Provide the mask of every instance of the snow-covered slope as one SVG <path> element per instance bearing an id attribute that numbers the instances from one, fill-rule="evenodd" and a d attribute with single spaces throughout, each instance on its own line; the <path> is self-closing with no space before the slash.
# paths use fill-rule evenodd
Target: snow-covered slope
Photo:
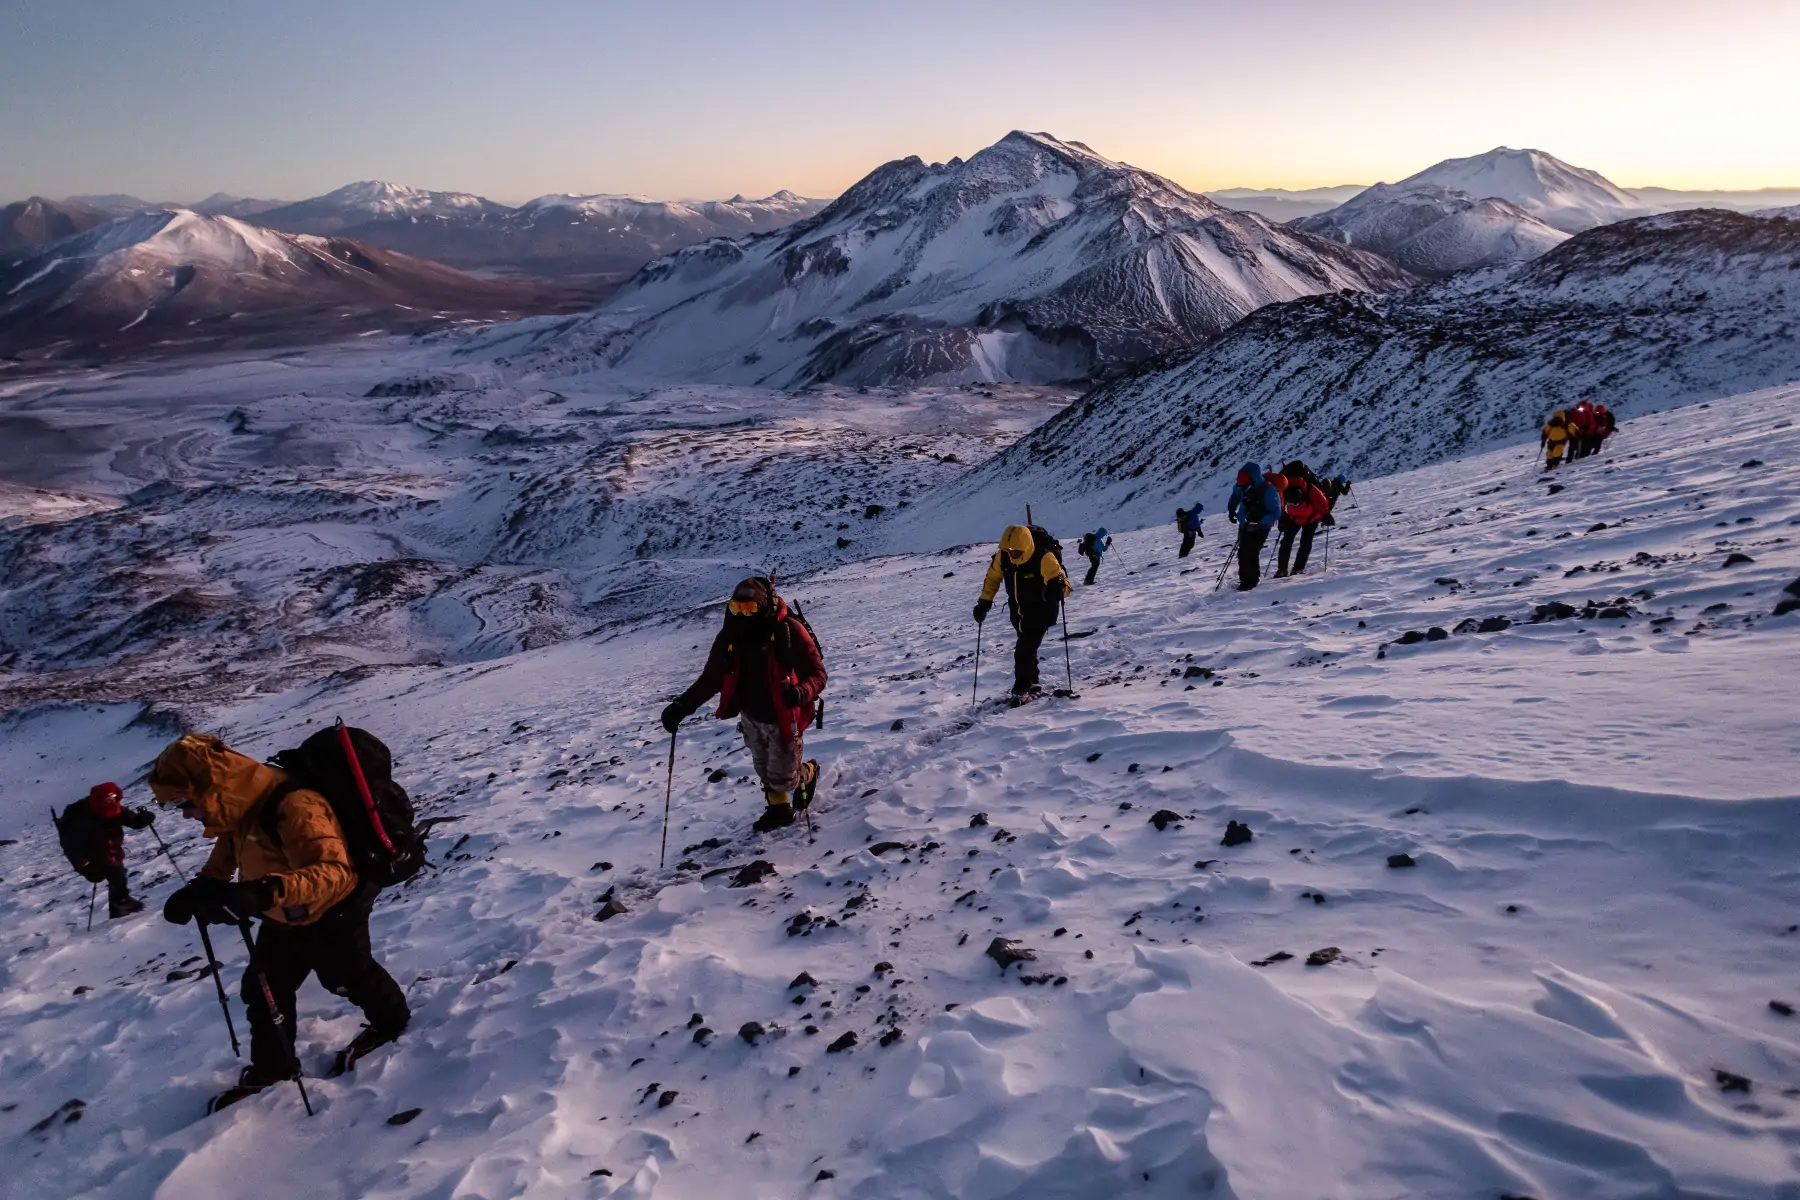
<path id="1" fill-rule="evenodd" d="M 1644 1197 L 1792 1200 L 1800 1176 L 1795 912 L 1800 614 L 1768 615 L 1800 568 L 1800 438 L 1791 391 L 1718 402 L 1628 424 L 1610 457 L 1564 469 L 1553 495 L 1505 453 L 1361 484 L 1323 570 L 1243 596 L 1209 591 L 1219 546 L 1179 567 L 1163 529 L 1122 536 L 1100 579 L 1070 604 L 1079 699 L 972 709 L 968 609 L 988 548 L 846 565 L 786 587 L 805 602 L 832 664 L 816 834 L 746 835 L 757 798 L 730 724 L 695 718 L 678 740 L 669 866 L 656 864 L 667 742 L 654 713 L 696 669 L 716 608 L 485 663 L 350 673 L 232 700 L 192 719 L 262 753 L 337 715 L 380 731 L 436 828 L 433 871 L 378 906 L 373 939 L 416 1012 L 406 1037 L 341 1080 L 309 1080 L 314 1118 L 284 1086 L 209 1119 L 201 1105 L 237 1069 L 192 935 L 153 916 L 176 882 L 133 833 L 130 861 L 151 914 L 82 931 L 89 889 L 62 866 L 42 810 L 112 776 L 129 785 L 178 724 L 129 702 L 15 713 L 1 737 L 0 1133 L 12 1195 L 168 1196 L 360 1196 L 1193 1198 Z M 358 1026 L 349 1004 L 310 984 L 300 996 L 299 1050 L 315 1075 Z M 175 820 L 157 826 L 191 870 L 203 849 Z M 1530 622 L 1537 606 L 1594 601 L 1597 615 Z M 982 952 L 1001 937 L 1037 955 L 1004 970 Z M 999 690 L 1005 646 L 990 638 L 981 692 Z M 760 859 L 776 874 L 739 888 L 736 869 Z M 1219 846 L 1228 819 L 1255 830 L 1247 845 Z M 1515 622 L 1499 632 L 1447 632 L 1495 616 Z M 244 951 L 217 937 L 232 985 Z M 608 890 L 626 913 L 595 921 Z"/>
<path id="2" fill-rule="evenodd" d="M 272 338 L 295 342 L 363 334 L 369 330 L 425 327 L 450 316 L 496 318 L 570 309 L 581 297 L 558 289 L 481 281 L 449 268 L 350 240 L 283 234 L 236 220 L 175 210 L 119 219 L 0 262 L 0 349 L 22 357 L 109 354 L 133 347 L 190 345 L 214 339 Z"/>
<path id="3" fill-rule="evenodd" d="M 1772 219 L 1800 220 L 1800 205 L 1760 210 L 1755 215 L 1763 218 Z"/>
<path id="4" fill-rule="evenodd" d="M 555 338 L 536 358 L 548 369 L 584 369 L 600 361 L 644 376 L 788 386 L 824 381 L 855 384 L 901 381 L 1063 380 L 1202 340 L 1264 303 L 1339 289 L 1383 290 L 1405 285 L 1411 278 L 1377 257 L 1291 232 L 1253 214 L 1232 212 L 1153 175 L 1104 159 L 1083 145 L 1016 131 L 965 161 L 928 165 L 915 157 L 891 162 L 872 172 L 819 214 L 775 234 L 706 242 L 647 265 L 595 317 Z"/>
<path id="5" fill-rule="evenodd" d="M 1800 224 L 1717 211 L 1697 211 L 1646 218 L 1590 230 L 1531 263 L 1467 275 L 1393 296 L 1325 296 L 1264 309 L 1198 351 L 1164 360 L 1098 389 L 979 470 L 939 491 L 905 520 L 896 545 L 929 545 L 948 528 L 973 537 L 982 526 L 972 516 L 1017 497 L 1051 519 L 1110 525 L 1171 521 L 1174 505 L 1201 499 L 1216 513 L 1242 460 L 1281 462 L 1298 455 L 1317 467 L 1363 477 L 1507 443 L 1534 442 L 1547 412 L 1588 396 L 1627 416 L 1800 378 Z"/>
<path id="6" fill-rule="evenodd" d="M 1566 240 L 1568 235 L 1541 222 L 1512 203 L 1496 198 L 1482 198 L 1434 184 L 1417 184 L 1406 187 L 1378 183 L 1335 209 L 1291 222 L 1292 228 L 1378 253 L 1423 278 L 1439 278 L 1469 269 L 1531 260 Z"/>
<path id="7" fill-rule="evenodd" d="M 1499 147 L 1478 156 L 1445 160 L 1394 185 L 1404 191 L 1420 185 L 1433 185 L 1463 192 L 1478 198 L 1497 198 L 1507 201 L 1552 227 L 1572 234 L 1600 225 L 1652 213 L 1654 208 L 1592 170 L 1576 167 L 1540 150 Z"/>

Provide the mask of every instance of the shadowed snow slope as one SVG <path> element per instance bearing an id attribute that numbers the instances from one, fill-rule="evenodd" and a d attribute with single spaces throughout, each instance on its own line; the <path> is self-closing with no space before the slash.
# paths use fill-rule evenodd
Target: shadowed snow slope
<path id="1" fill-rule="evenodd" d="M 416 1012 L 408 1034 L 340 1080 L 312 1079 L 313 1118 L 283 1086 L 207 1119 L 202 1104 L 236 1069 L 191 933 L 146 916 L 83 928 L 88 890 L 63 867 L 42 811 L 102 777 L 134 778 L 169 728 L 131 705 L 41 707 L 9 717 L 0 742 L 0 938 L 0 1133 L 8 1195 L 199 1196 L 354 1196 L 1175 1198 L 1800 1197 L 1800 1035 L 1769 1003 L 1800 1004 L 1793 865 L 1799 852 L 1800 613 L 1769 616 L 1800 567 L 1800 438 L 1791 388 L 1630 421 L 1613 453 L 1562 469 L 1554 491 L 1498 452 L 1360 484 L 1330 549 L 1305 576 L 1243 594 L 1209 590 L 1223 549 L 1215 537 L 1183 568 L 1163 530 L 1129 533 L 1070 609 L 1078 698 L 971 707 L 969 611 L 989 547 L 845 564 L 784 587 L 806 604 L 832 667 L 815 832 L 747 833 L 760 799 L 731 726 L 696 717 L 680 733 L 668 868 L 657 867 L 666 741 L 654 713 L 697 669 L 717 611 L 607 628 L 589 638 L 483 663 L 351 673 L 218 703 L 206 723 L 263 754 L 337 714 L 382 733 L 429 816 L 437 867 L 377 907 L 374 939 Z M 308 984 L 297 1029 L 304 1067 L 315 1075 L 358 1028 L 352 1007 Z M 132 864 L 153 914 L 175 882 L 131 834 Z M 1001 690 L 1010 646 L 995 622 L 981 690 Z M 1005 970 L 983 953 L 998 937 L 1037 955 Z M 168 817 L 158 824 L 191 868 L 202 848 Z M 760 858 L 775 875 L 740 888 L 732 870 Z M 1255 830 L 1248 844 L 1219 846 L 1228 819 Z M 1485 634 L 1463 623 L 1496 616 L 1516 623 Z M 595 921 L 608 889 L 627 911 Z M 244 952 L 220 937 L 234 983 Z M 1529 620 L 1555 601 L 1578 615 Z"/>
<path id="2" fill-rule="evenodd" d="M 1171 520 L 1174 506 L 1201 500 L 1218 513 L 1239 463 L 1304 457 L 1314 468 L 1363 478 L 1496 445 L 1535 440 L 1549 412 L 1586 396 L 1628 416 L 1800 378 L 1800 223 L 1704 210 L 1646 218 L 1591 230 L 1532 263 L 1466 276 L 1389 297 L 1324 296 L 1264 309 L 1197 352 L 1165 359 L 1100 388 L 975 472 L 936 492 L 896 529 L 894 546 L 937 546 L 946 534 L 971 537 L 984 532 L 973 514 L 1030 501 L 1046 520 L 1119 526 Z"/>
<path id="3" fill-rule="evenodd" d="M 1478 198 L 1497 198 L 1509 202 L 1552 227 L 1571 233 L 1657 211 L 1653 206 L 1617 186 L 1595 171 L 1574 166 L 1539 150 L 1500 147 L 1478 156 L 1445 160 L 1394 185 L 1404 191 L 1420 185 L 1433 185 L 1463 192 Z"/>
<path id="4" fill-rule="evenodd" d="M 968 160 L 929 165 L 914 157 L 882 165 L 814 217 L 773 234 L 704 243 L 646 265 L 597 315 L 545 336 L 531 360 L 550 370 L 580 370 L 607 363 L 651 377 L 787 386 L 826 381 L 854 385 L 895 381 L 1065 380 L 1205 339 L 1262 304 L 1340 289 L 1381 291 L 1404 285 L 1412 278 L 1378 257 L 1295 233 L 1254 214 L 1233 212 L 1159 177 L 1103 158 L 1080 144 L 1016 131 Z"/>
<path id="5" fill-rule="evenodd" d="M 1292 222 L 1292 228 L 1378 253 L 1417 275 L 1435 278 L 1474 268 L 1534 260 L 1569 237 L 1503 199 L 1484 198 L 1427 183 L 1406 187 L 1377 184 L 1334 210 Z"/>

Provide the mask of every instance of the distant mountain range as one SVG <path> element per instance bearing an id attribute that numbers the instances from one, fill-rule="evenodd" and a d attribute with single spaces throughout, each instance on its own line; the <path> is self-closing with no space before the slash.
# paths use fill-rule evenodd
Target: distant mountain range
<path id="1" fill-rule="evenodd" d="M 1213 512 L 1239 462 L 1304 458 L 1315 468 L 1363 479 L 1530 438 L 1548 412 L 1586 397 L 1602 400 L 1625 418 L 1697 400 L 1800 381 L 1800 298 L 1792 278 L 1800 258 L 1800 222 L 1710 211 L 1664 214 L 1601 226 L 1571 238 L 1536 260 L 1387 295 L 1340 293 L 1265 307 L 1206 345 L 1156 361 L 1100 387 L 973 473 L 935 493 L 905 519 L 940 539 L 984 532 L 958 514 L 985 514 L 1029 496 L 1043 521 L 1083 527 L 1102 512 L 1114 526 L 1167 520 L 1175 504 L 1203 498 Z"/>
<path id="2" fill-rule="evenodd" d="M 783 191 L 760 200 L 737 196 L 725 201 L 657 201 L 641 197 L 548 195 L 514 207 L 466 193 L 427 191 L 379 181 L 364 181 L 300 202 L 242 198 L 219 192 L 191 206 L 151 202 L 123 194 L 72 197 L 59 203 L 36 196 L 0 211 L 0 251 L 41 245 L 109 219 L 185 208 L 206 216 L 228 216 L 282 232 L 348 237 L 467 270 L 548 277 L 610 275 L 621 279 L 654 258 L 707 239 L 773 230 L 819 211 L 827 203 Z"/>
<path id="3" fill-rule="evenodd" d="M 1322 187 L 1301 190 L 1238 188 L 1220 189 L 1203 194 L 1230 209 L 1257 213 L 1277 222 L 1284 222 L 1324 212 L 1341 205 L 1366 189 L 1366 185 L 1356 184 Z"/>
<path id="4" fill-rule="evenodd" d="M 1045 134 L 1015 132 L 965 160 L 930 165 L 913 156 L 875 169 L 820 213 L 775 233 L 702 243 L 648 264 L 598 313 L 539 346 L 540 359 L 580 365 L 602 362 L 657 377 L 793 386 L 829 381 L 851 385 L 905 381 L 1068 381 L 1204 340 L 1263 304 L 1326 291 L 1390 291 L 1414 280 L 1378 256 L 1298 233 L 1252 213 L 1234 212 L 1162 178 Z"/>
<path id="5" fill-rule="evenodd" d="M 369 332 L 419 330 L 461 320 L 491 321 L 588 307 L 593 295 L 565 286 L 486 281 L 443 266 L 349 239 L 291 235 L 182 209 L 119 218 L 37 248 L 0 254 L 0 355 L 26 360 L 107 358 L 118 354 L 330 340 Z"/>

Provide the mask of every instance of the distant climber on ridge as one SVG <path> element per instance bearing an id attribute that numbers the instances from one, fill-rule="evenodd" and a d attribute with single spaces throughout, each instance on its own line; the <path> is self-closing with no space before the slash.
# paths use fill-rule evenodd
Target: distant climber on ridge
<path id="1" fill-rule="evenodd" d="M 1288 577 L 1290 553 L 1298 539 L 1298 550 L 1293 560 L 1292 574 L 1304 574 L 1318 526 L 1330 513 L 1330 503 L 1319 487 L 1296 472 L 1283 475 L 1288 482 L 1282 496 L 1277 578 Z"/>
<path id="2" fill-rule="evenodd" d="M 1176 526 L 1182 537 L 1178 557 L 1185 558 L 1191 553 L 1197 538 L 1203 536 L 1201 513 L 1205 505 L 1197 502 L 1190 508 L 1176 508 Z"/>
<path id="3" fill-rule="evenodd" d="M 1281 497 L 1275 485 L 1266 477 L 1256 462 L 1246 462 L 1238 473 L 1227 507 L 1227 518 L 1238 526 L 1237 545 L 1239 576 L 1238 591 L 1247 591 L 1257 587 L 1261 576 L 1260 556 L 1272 528 L 1280 517 Z"/>
<path id="4" fill-rule="evenodd" d="M 718 719 L 736 718 L 764 791 L 765 808 L 753 827 L 760 833 L 794 824 L 796 811 L 804 812 L 811 804 L 820 771 L 818 761 L 803 759 L 803 737 L 828 678 L 820 651 L 804 623 L 775 592 L 772 578 L 750 577 L 739 583 L 728 601 L 723 626 L 717 634 L 699 678 L 663 710 L 660 723 L 671 733 L 713 695 L 719 695 Z"/>
<path id="5" fill-rule="evenodd" d="M 1553 470 L 1561 465 L 1573 433 L 1565 410 L 1554 411 L 1541 431 L 1540 446 L 1546 453 L 1545 470 Z"/>
<path id="6" fill-rule="evenodd" d="M 1100 526 L 1093 531 L 1083 535 L 1078 544 L 1078 552 L 1089 560 L 1089 567 L 1084 580 L 1084 586 L 1094 583 L 1104 553 L 1111 548 L 1112 540 L 1104 526 Z"/>
<path id="7" fill-rule="evenodd" d="M 114 919 L 141 912 L 145 906 L 129 892 L 125 860 L 124 829 L 145 829 L 154 822 L 154 814 L 147 809 L 123 807 L 121 790 L 116 783 L 95 784 L 87 796 L 67 806 L 55 822 L 64 854 L 79 874 L 91 882 L 105 882 L 108 890 L 108 917 Z"/>
<path id="8" fill-rule="evenodd" d="M 1015 678 L 1010 693 L 1015 707 L 1040 694 L 1038 655 L 1044 635 L 1056 624 L 1061 604 L 1071 589 L 1061 558 L 1060 543 L 1039 526 L 1013 525 L 1006 528 L 985 577 L 982 591 L 972 613 L 977 623 L 984 622 L 1003 583 L 1006 589 L 1009 619 L 1019 635 L 1015 650 Z"/>

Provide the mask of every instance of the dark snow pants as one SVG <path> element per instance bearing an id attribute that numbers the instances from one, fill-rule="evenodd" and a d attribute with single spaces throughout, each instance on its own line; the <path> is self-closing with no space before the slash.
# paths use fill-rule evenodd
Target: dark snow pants
<path id="1" fill-rule="evenodd" d="M 114 917 L 121 915 L 123 904 L 133 899 L 129 891 L 126 867 L 121 864 L 107 866 L 105 877 L 108 892 L 109 916 Z"/>
<path id="2" fill-rule="evenodd" d="M 1284 519 L 1281 524 L 1281 534 L 1278 549 L 1278 567 L 1281 572 L 1288 573 L 1290 553 L 1298 539 L 1298 551 L 1293 563 L 1293 573 L 1300 573 L 1305 570 L 1316 533 L 1317 524 L 1297 525 Z"/>
<path id="3" fill-rule="evenodd" d="M 1092 585 L 1095 581 L 1096 575 L 1100 565 L 1101 559 L 1099 555 L 1093 555 L 1091 554 L 1087 556 L 1090 564 L 1084 580 L 1084 585 Z"/>
<path id="4" fill-rule="evenodd" d="M 1238 552 L 1239 590 L 1250 590 L 1257 586 L 1261 577 L 1261 555 L 1270 534 L 1270 525 L 1245 523 L 1239 525 Z"/>
<path id="5" fill-rule="evenodd" d="M 1034 606 L 1021 611 L 1015 655 L 1015 678 L 1012 689 L 1013 695 L 1023 694 L 1039 687 L 1039 655 L 1042 642 L 1046 634 L 1057 622 L 1059 606 Z"/>
<path id="6" fill-rule="evenodd" d="M 1190 554 L 1195 544 L 1198 531 L 1191 529 L 1183 531 L 1182 540 L 1179 551 L 1178 557 L 1185 558 Z"/>
<path id="7" fill-rule="evenodd" d="M 370 1026 L 391 1036 L 399 1036 L 411 1018 L 402 988 L 372 956 L 369 921 L 378 888 L 364 887 L 311 925 L 291 926 L 265 919 L 256 938 L 254 954 L 240 986 L 251 1026 L 251 1063 L 261 1070 L 285 1076 L 291 1068 L 296 1014 L 296 991 L 314 971 L 325 988 L 359 1006 Z M 262 974 L 284 1021 L 285 1043 L 265 1004 L 257 974 Z"/>

